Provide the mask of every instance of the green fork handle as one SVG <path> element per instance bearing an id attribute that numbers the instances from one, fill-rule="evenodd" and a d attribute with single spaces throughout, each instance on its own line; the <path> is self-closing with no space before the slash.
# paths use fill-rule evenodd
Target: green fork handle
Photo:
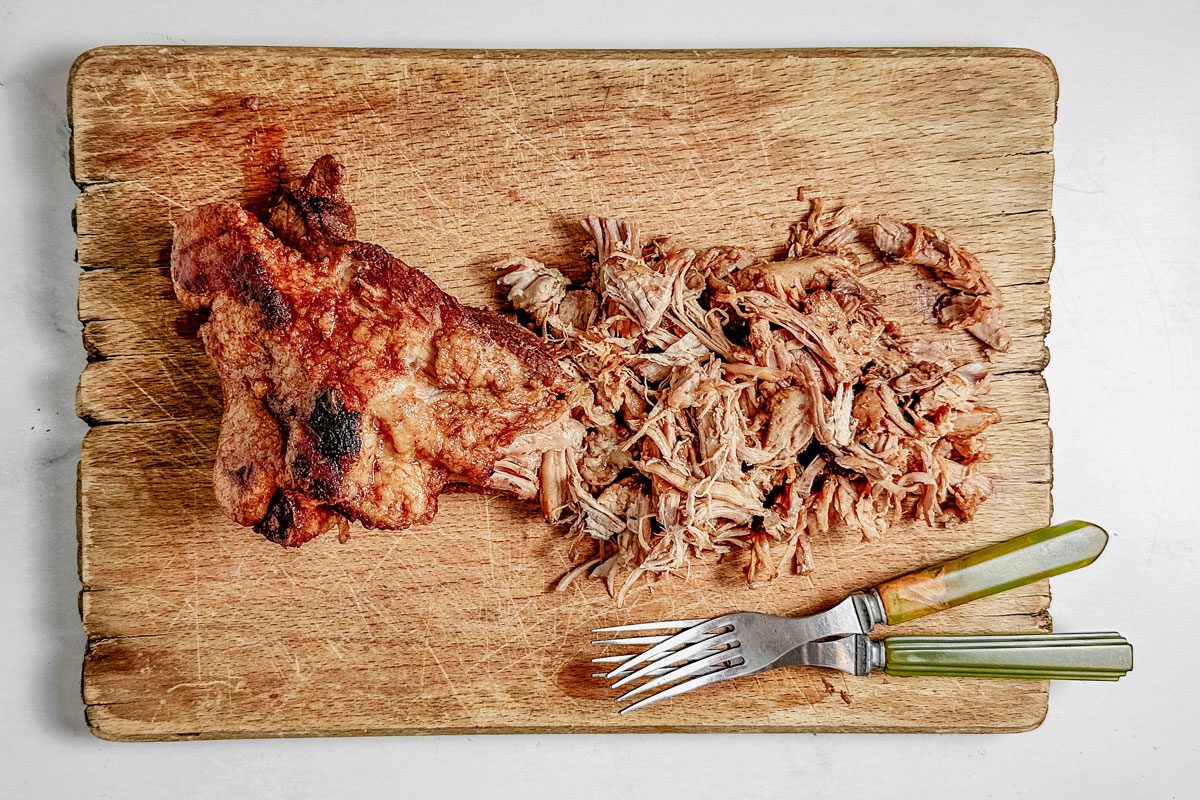
<path id="1" fill-rule="evenodd" d="M 1047 634 L 988 636 L 891 637 L 883 640 L 884 670 L 889 676 L 942 676 L 987 678 L 1101 680 L 1115 681 L 1132 669 L 1132 645 L 1117 633 L 1085 633 L 1081 634 Z"/>
<path id="2" fill-rule="evenodd" d="M 1098 557 L 1107 543 L 1107 533 L 1100 527 L 1088 522 L 1071 521 L 1031 532 L 962 557 L 888 581 L 876 587 L 883 605 L 887 623 L 893 625 L 1088 565 Z"/>

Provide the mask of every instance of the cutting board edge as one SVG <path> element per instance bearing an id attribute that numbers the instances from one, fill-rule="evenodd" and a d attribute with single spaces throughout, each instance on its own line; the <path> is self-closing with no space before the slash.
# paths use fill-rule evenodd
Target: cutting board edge
<path id="1" fill-rule="evenodd" d="M 695 725 L 579 726 L 565 725 L 523 726 L 513 725 L 471 726 L 326 729 L 300 732 L 282 729 L 249 730 L 245 729 L 219 730 L 193 734 L 144 732 L 145 722 L 137 720 L 127 721 L 107 712 L 110 707 L 120 704 L 89 704 L 85 709 L 89 732 L 98 739 L 117 742 L 194 741 L 235 739 L 310 738 L 376 736 L 425 736 L 545 734 L 610 735 L 633 734 L 832 734 L 876 733 L 887 734 L 1013 734 L 1035 731 L 1046 721 L 1049 708 L 1048 681 L 1034 682 L 1039 688 L 1029 693 L 1024 709 L 1031 712 L 1028 717 L 994 724 L 954 724 L 924 725 L 896 724 L 764 725 Z"/>
<path id="2" fill-rule="evenodd" d="M 203 53 L 224 54 L 235 52 L 253 55 L 300 55 L 316 57 L 407 57 L 465 59 L 489 58 L 494 59 L 555 60 L 576 58 L 626 60 L 632 57 L 654 59 L 685 59 L 795 57 L 850 58 L 871 57 L 937 57 L 951 55 L 966 57 L 1032 58 L 1045 62 L 1058 86 L 1057 71 L 1049 56 L 1033 48 L 990 46 L 814 47 L 719 48 L 403 48 L 323 47 L 265 45 L 192 45 L 110 44 L 97 46 L 84 51 L 77 56 L 69 71 L 68 82 L 73 83 L 76 72 L 93 58 L 106 55 L 122 56 L 169 51 L 184 54 Z"/>

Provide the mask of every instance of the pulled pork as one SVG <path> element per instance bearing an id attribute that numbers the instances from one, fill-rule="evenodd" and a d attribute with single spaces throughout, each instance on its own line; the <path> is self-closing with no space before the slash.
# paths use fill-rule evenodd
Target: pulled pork
<path id="1" fill-rule="evenodd" d="M 852 206 L 827 211 L 817 198 L 804 219 L 793 226 L 785 259 L 763 262 L 744 249 L 726 247 L 697 252 L 670 238 L 643 242 L 636 223 L 597 217 L 582 221 L 592 240 L 590 280 L 575 286 L 558 270 L 526 257 L 498 264 L 508 300 L 547 341 L 559 348 L 564 369 L 585 387 L 573 400 L 582 435 L 577 446 L 544 452 L 536 476 L 545 517 L 569 528 L 575 565 L 559 582 L 560 590 L 582 575 L 603 579 L 620 604 L 641 578 L 684 570 L 692 557 L 744 553 L 749 584 L 768 582 L 785 568 L 804 574 L 812 569 L 810 541 L 837 524 L 850 525 L 869 539 L 902 518 L 921 519 L 933 526 L 970 518 L 992 489 L 977 465 L 989 456 L 983 433 L 1001 417 L 978 399 L 987 389 L 989 370 L 985 363 L 954 364 L 943 349 L 909 342 L 880 311 L 880 296 L 865 284 L 855 253 L 869 249 L 877 261 L 921 265 L 946 287 L 936 310 L 941 325 L 966 329 L 991 349 L 1007 349 L 996 288 L 972 254 L 930 228 L 882 221 L 864 225 Z"/>

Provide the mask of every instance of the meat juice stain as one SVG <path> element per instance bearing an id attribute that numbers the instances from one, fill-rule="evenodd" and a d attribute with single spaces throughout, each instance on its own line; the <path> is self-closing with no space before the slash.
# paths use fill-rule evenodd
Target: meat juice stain
<path id="1" fill-rule="evenodd" d="M 283 129 L 277 126 L 260 126 L 253 129 L 243 137 L 240 162 L 243 188 L 243 205 L 255 216 L 263 218 L 286 183 L 287 163 L 283 154 L 286 135 Z M 258 97 L 250 96 L 241 100 L 241 107 L 257 114 L 259 103 Z"/>
<path id="2" fill-rule="evenodd" d="M 162 297 L 169 307 L 175 308 L 176 312 L 173 326 L 176 333 L 181 338 L 193 340 L 197 339 L 200 327 L 206 322 L 209 316 L 209 310 L 205 308 L 191 310 L 180 307 L 176 300 L 175 292 L 168 288 L 162 291 Z M 168 282 L 172 281 L 170 266 L 162 266 L 159 272 Z"/>
<path id="3" fill-rule="evenodd" d="M 177 312 L 174 324 L 174 328 L 176 332 L 180 337 L 188 339 L 197 339 L 200 326 L 206 321 L 208 315 L 200 311 L 182 310 Z"/>
<path id="4" fill-rule="evenodd" d="M 601 672 L 601 666 L 591 662 L 590 656 L 580 655 L 571 659 L 556 673 L 556 683 L 561 692 L 572 698 L 584 700 L 614 700 L 621 692 L 614 692 L 602 678 L 593 677 L 593 673 Z"/>

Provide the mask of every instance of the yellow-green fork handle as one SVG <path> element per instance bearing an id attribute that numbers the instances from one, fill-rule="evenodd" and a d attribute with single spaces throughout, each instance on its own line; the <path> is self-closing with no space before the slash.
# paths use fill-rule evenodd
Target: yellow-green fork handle
<path id="1" fill-rule="evenodd" d="M 1116 632 L 1102 633 L 1009 635 L 1003 636 L 967 636 L 891 637 L 883 640 L 885 673 L 897 676 L 940 676 L 1045 680 L 1100 680 L 1115 681 L 1133 668 L 1133 646 Z"/>
<path id="2" fill-rule="evenodd" d="M 1107 543 L 1107 533 L 1097 525 L 1081 521 L 1070 521 L 1031 532 L 962 557 L 888 581 L 876 587 L 882 602 L 888 624 L 893 625 L 1088 565 L 1098 557 Z"/>

